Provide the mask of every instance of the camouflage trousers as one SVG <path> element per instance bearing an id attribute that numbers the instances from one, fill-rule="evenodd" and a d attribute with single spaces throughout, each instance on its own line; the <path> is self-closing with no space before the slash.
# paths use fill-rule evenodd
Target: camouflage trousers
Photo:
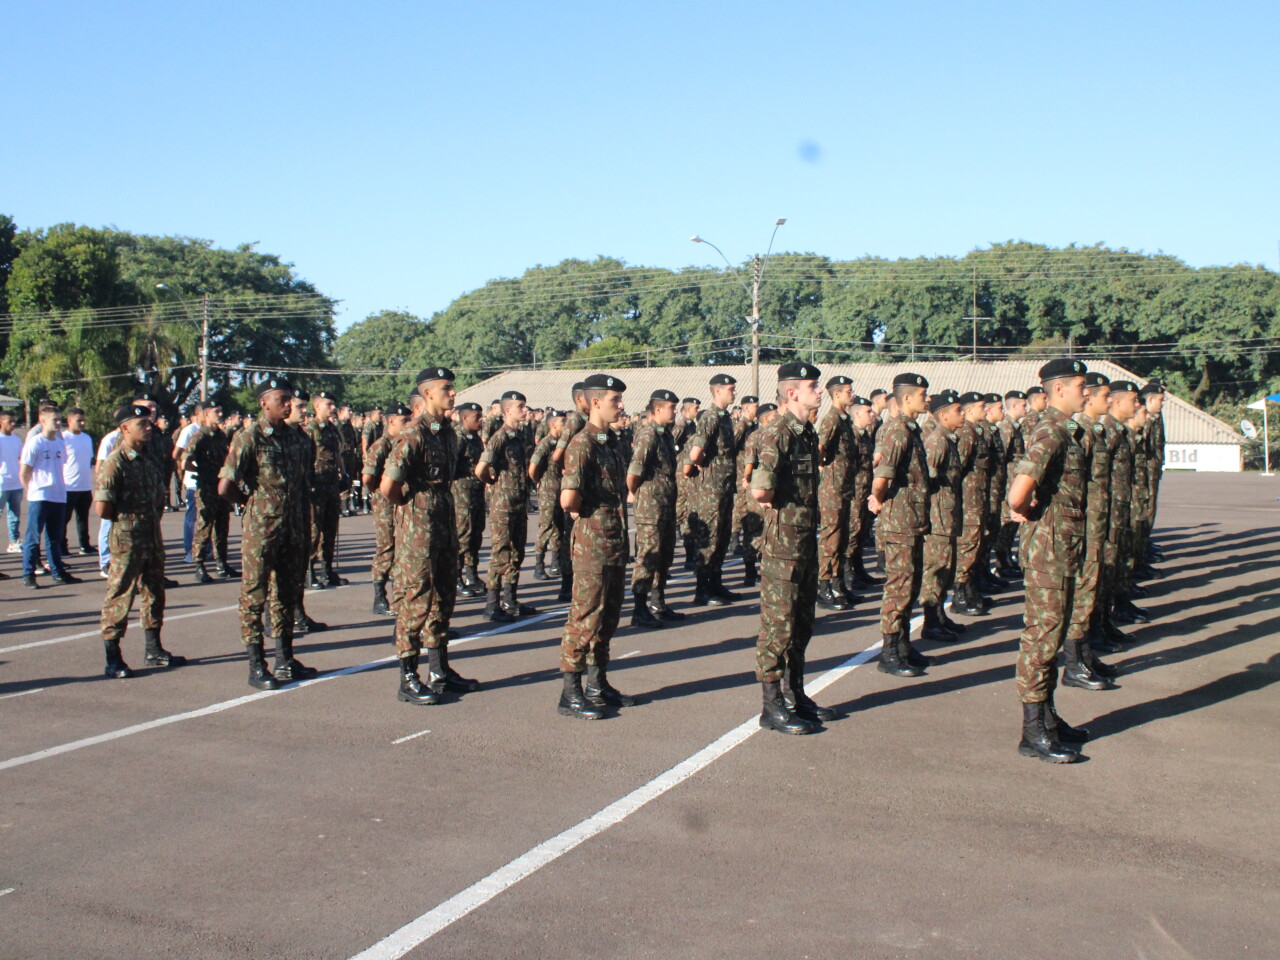
<path id="1" fill-rule="evenodd" d="M 1038 703 L 1046 701 L 1056 684 L 1056 664 L 1074 604 L 1076 581 L 1074 576 L 1057 577 L 1034 569 L 1025 569 L 1025 598 L 1024 629 L 1021 634 L 1016 676 L 1018 699 L 1024 703 Z"/>
<path id="2" fill-rule="evenodd" d="M 598 554 L 587 545 L 575 544 L 573 549 L 576 572 L 573 580 L 572 599 L 562 639 L 560 670 L 567 673 L 582 673 L 586 665 L 608 666 L 611 639 L 619 623 L 625 591 L 626 565 L 601 565 Z"/>
<path id="3" fill-rule="evenodd" d="M 1151 525 L 1148 513 L 1150 504 L 1143 503 L 1141 511 L 1134 514 L 1131 550 L 1132 554 L 1131 571 L 1132 567 L 1141 565 L 1145 561 L 1151 530 Z"/>
<path id="4" fill-rule="evenodd" d="M 660 594 L 667 582 L 675 551 L 676 531 L 674 515 L 669 514 L 654 522 L 636 522 L 636 558 L 632 576 L 632 593 L 638 600 L 655 592 Z"/>
<path id="5" fill-rule="evenodd" d="M 228 537 L 231 506 L 228 501 L 218 495 L 216 487 L 197 487 L 195 499 L 197 512 L 196 526 L 192 541 L 191 556 L 198 560 L 203 559 L 206 545 L 211 545 L 213 554 L 220 561 L 226 561 L 228 554 Z"/>
<path id="6" fill-rule="evenodd" d="M 977 568 L 985 532 L 983 524 L 969 523 L 967 515 L 956 544 L 956 554 L 954 582 L 958 585 L 964 585 L 970 582 Z"/>
<path id="7" fill-rule="evenodd" d="M 763 518 L 757 510 L 749 509 L 743 515 L 741 529 L 742 554 L 745 561 L 755 563 L 760 556 L 761 540 L 764 530 L 764 523 Z"/>
<path id="8" fill-rule="evenodd" d="M 870 537 L 875 517 L 867 505 L 867 499 L 870 493 L 870 487 L 860 484 L 855 489 L 850 511 L 850 530 L 847 547 L 846 558 L 852 558 L 860 555 Z"/>
<path id="9" fill-rule="evenodd" d="M 567 511 L 561 510 L 563 524 L 562 528 L 560 552 L 560 565 L 562 586 L 567 584 L 571 589 L 573 581 L 573 556 L 572 543 L 574 524 L 573 516 Z"/>
<path id="10" fill-rule="evenodd" d="M 268 606 L 272 631 L 275 636 L 292 636 L 294 609 L 301 603 L 307 559 L 310 552 L 309 528 L 301 512 L 296 515 L 273 516 L 253 515 L 251 510 L 244 520 L 241 556 L 243 568 L 239 609 L 242 640 L 246 644 L 263 642 L 263 615 Z"/>
<path id="11" fill-rule="evenodd" d="M 908 627 L 911 611 L 920 594 L 923 574 L 923 537 L 907 539 L 886 536 L 882 539 L 885 557 L 886 572 L 881 611 L 881 635 L 895 635 Z"/>
<path id="12" fill-rule="evenodd" d="M 1018 531 L 1019 524 L 1009 519 L 1007 515 L 1002 514 L 1002 520 L 996 540 L 996 548 L 1001 556 L 1011 558 Z M 1007 514 L 1007 504 L 1003 514 Z"/>
<path id="13" fill-rule="evenodd" d="M 687 528 L 689 517 L 691 497 L 693 486 L 697 481 L 683 477 L 680 472 L 683 467 L 677 466 L 676 520 L 678 532 Z"/>
<path id="14" fill-rule="evenodd" d="M 834 580 L 839 574 L 840 562 L 849 556 L 851 504 L 851 498 L 838 489 L 830 489 L 820 486 L 819 495 L 818 560 L 818 581 Z"/>
<path id="15" fill-rule="evenodd" d="M 497 589 L 504 583 L 518 584 L 520 571 L 524 557 L 527 537 L 528 513 L 526 499 L 512 502 L 495 494 L 490 503 L 490 557 L 487 574 L 487 585 L 490 590 Z"/>
<path id="16" fill-rule="evenodd" d="M 1064 636 L 1067 664 L 1074 664 L 1087 657 L 1087 639 L 1091 621 L 1098 599 L 1101 570 L 1101 544 L 1087 544 L 1086 555 L 1075 581 L 1072 604 L 1067 629 Z"/>
<path id="17" fill-rule="evenodd" d="M 1097 606 L 1105 617 L 1110 615 L 1117 597 L 1127 593 L 1129 584 L 1128 575 L 1125 567 L 1128 557 L 1129 530 L 1123 526 L 1113 526 L 1107 542 L 1103 544 L 1102 561 L 1102 568 L 1100 573 Z"/>
<path id="18" fill-rule="evenodd" d="M 444 648 L 448 645 L 445 636 L 456 604 L 459 553 L 455 530 L 451 524 L 440 523 L 432 531 L 436 536 L 427 535 L 428 520 L 412 514 L 421 510 L 408 504 L 398 511 L 396 531 L 396 555 L 392 573 L 393 586 L 392 607 L 396 614 L 395 645 L 399 658 L 418 655 L 422 648 Z"/>
<path id="19" fill-rule="evenodd" d="M 376 583 L 385 583 L 390 575 L 395 555 L 395 520 L 396 506 L 378 492 L 374 492 L 371 497 L 375 542 L 371 573 L 372 580 Z"/>
<path id="20" fill-rule="evenodd" d="M 699 569 L 719 572 L 725 559 L 731 534 L 733 507 L 733 486 L 713 482 L 709 476 L 702 481 L 706 485 L 697 491 L 696 500 L 690 504 L 689 520 L 691 531 L 697 543 Z"/>
<path id="21" fill-rule="evenodd" d="M 768 683 L 780 681 L 790 658 L 803 655 L 812 636 L 815 616 L 818 576 L 818 564 L 815 556 L 801 559 L 788 560 L 763 557 L 760 566 L 760 616 L 761 624 L 756 653 L 756 675 L 758 681 Z"/>
<path id="22" fill-rule="evenodd" d="M 982 540 L 979 552 L 979 569 L 986 571 L 990 569 L 990 556 L 997 542 L 1001 528 L 1000 510 L 998 503 L 989 503 L 984 519 Z"/>
<path id="23" fill-rule="evenodd" d="M 139 598 L 141 624 L 144 629 L 160 629 L 163 624 L 165 600 L 163 549 L 157 525 L 142 535 L 138 529 L 146 522 L 123 518 L 112 523 L 109 535 L 110 559 L 106 589 L 101 614 L 101 626 L 104 642 L 117 642 L 125 635 L 128 619 L 135 597 Z"/>
<path id="24" fill-rule="evenodd" d="M 925 536 L 922 551 L 923 570 L 920 593 L 920 603 L 925 607 L 939 605 L 943 603 L 954 579 L 957 547 L 957 538 L 930 534 Z"/>
<path id="25" fill-rule="evenodd" d="M 311 558 L 318 561 L 322 560 L 327 565 L 332 565 L 335 559 L 341 503 L 340 492 L 335 488 L 318 488 L 312 492 Z"/>
<path id="26" fill-rule="evenodd" d="M 483 540 L 486 507 L 483 485 L 478 481 L 470 486 L 455 484 L 454 492 L 455 510 L 455 523 L 460 553 L 460 565 L 466 567 L 474 567 L 478 565 L 479 555 Z"/>
<path id="27" fill-rule="evenodd" d="M 540 486 L 538 499 L 539 521 L 539 531 L 535 546 L 535 556 L 539 558 L 548 552 L 558 556 L 561 550 L 563 519 L 563 511 L 559 504 L 559 487 L 548 486 L 545 492 Z"/>

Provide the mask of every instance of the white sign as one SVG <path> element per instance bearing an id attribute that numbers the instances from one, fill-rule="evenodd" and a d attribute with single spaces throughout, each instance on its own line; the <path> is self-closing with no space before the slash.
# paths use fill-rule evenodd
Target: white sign
<path id="1" fill-rule="evenodd" d="M 1240 472 L 1242 468 L 1242 454 L 1240 446 L 1224 444 L 1166 444 L 1164 470 L 1183 470 L 1201 472 Z"/>

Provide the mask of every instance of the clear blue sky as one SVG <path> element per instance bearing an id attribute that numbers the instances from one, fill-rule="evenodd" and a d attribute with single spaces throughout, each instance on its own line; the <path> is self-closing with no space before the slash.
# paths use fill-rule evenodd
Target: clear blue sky
<path id="1" fill-rule="evenodd" d="M 517 275 L 531 265 L 607 253 L 635 264 L 675 267 L 710 262 L 711 251 L 686 239 L 698 231 L 738 260 L 764 246 L 775 217 L 787 216 L 778 246 L 834 256 L 959 254 L 994 241 L 1098 242 L 1178 255 L 1195 265 L 1276 262 L 1280 226 L 1279 7 L 1272 3 L 705 3 L 126 2 L 9 3 L 5 9 L 4 211 L 28 227 L 71 221 L 148 233 L 197 236 L 225 246 L 252 241 L 296 264 L 300 274 L 343 302 L 342 325 L 386 307 L 427 315 L 493 277 Z"/>

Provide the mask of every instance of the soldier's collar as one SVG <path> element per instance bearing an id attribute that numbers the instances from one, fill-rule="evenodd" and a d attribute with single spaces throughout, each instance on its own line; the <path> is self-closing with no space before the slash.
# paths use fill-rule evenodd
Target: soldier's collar
<path id="1" fill-rule="evenodd" d="M 655 431 L 660 434 L 666 431 L 665 425 L 661 425 L 655 424 L 654 427 Z"/>

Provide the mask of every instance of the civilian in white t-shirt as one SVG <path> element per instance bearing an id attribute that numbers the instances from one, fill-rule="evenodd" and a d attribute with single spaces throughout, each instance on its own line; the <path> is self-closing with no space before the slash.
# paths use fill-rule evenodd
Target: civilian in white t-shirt
<path id="1" fill-rule="evenodd" d="M 25 586 L 36 588 L 35 572 L 37 551 L 41 535 L 45 536 L 52 582 L 59 585 L 79 582 L 78 578 L 72 577 L 64 566 L 59 542 L 65 523 L 66 491 L 63 471 L 66 458 L 66 448 L 59 432 L 60 411 L 54 404 L 41 404 L 39 415 L 40 430 L 28 438 L 21 456 L 21 476 L 26 488 L 27 510 L 27 529 L 23 547 L 23 569 Z"/>
<path id="2" fill-rule="evenodd" d="M 91 435 L 85 431 L 85 414 L 82 408 L 73 407 L 66 414 L 67 426 L 62 435 L 67 456 L 64 466 L 64 479 L 67 493 L 66 502 L 65 523 L 60 542 L 63 555 L 70 554 L 66 532 L 74 515 L 78 535 L 80 555 L 88 555 L 92 549 L 89 537 L 89 513 L 92 502 L 94 445 Z"/>
<path id="3" fill-rule="evenodd" d="M 186 510 L 184 518 L 184 561 L 193 562 L 191 552 L 197 516 L 197 509 L 195 500 L 196 486 L 196 472 L 184 472 L 183 477 L 183 487 Z M 203 405 L 197 403 L 192 422 L 180 431 L 175 443 L 174 460 L 179 469 L 184 462 L 187 449 L 201 429 L 200 419 L 203 411 Z"/>
<path id="4" fill-rule="evenodd" d="M 109 537 L 112 521 L 105 519 L 101 519 L 98 534 L 98 546 L 100 575 L 105 578 L 110 561 Z M 105 463 L 107 458 L 115 447 L 119 440 L 120 432 L 118 428 L 105 435 L 99 443 L 96 462 L 97 468 Z"/>
<path id="5" fill-rule="evenodd" d="M 11 409 L 0 409 L 0 507 L 6 515 L 9 539 L 8 552 L 15 553 L 20 552 L 20 524 L 23 489 L 20 472 L 20 463 L 23 444 L 23 438 L 15 433 L 15 415 Z"/>

